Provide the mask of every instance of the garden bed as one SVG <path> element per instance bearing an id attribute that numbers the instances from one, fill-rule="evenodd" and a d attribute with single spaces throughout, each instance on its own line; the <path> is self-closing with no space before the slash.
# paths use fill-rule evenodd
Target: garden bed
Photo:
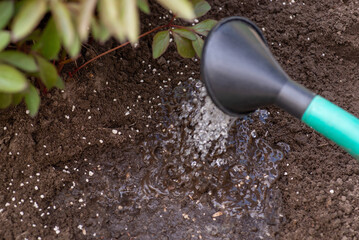
<path id="1" fill-rule="evenodd" d="M 101 58 L 82 70 L 72 78 L 65 76 L 66 90 L 53 90 L 43 96 L 39 114 L 34 119 L 28 116 L 23 105 L 0 112 L 0 239 L 249 239 L 353 239 L 359 237 L 359 163 L 338 147 L 280 109 L 270 107 L 264 121 L 256 115 L 244 123 L 238 120 L 231 127 L 228 119 L 229 140 L 234 133 L 245 138 L 263 140 L 261 146 L 251 144 L 239 154 L 257 159 L 254 154 L 263 144 L 279 154 L 275 164 L 277 168 L 264 197 L 260 197 L 261 208 L 247 203 L 241 208 L 221 208 L 216 202 L 225 203 L 219 190 L 235 187 L 226 181 L 229 163 L 210 165 L 215 156 L 206 158 L 204 165 L 197 173 L 191 170 L 194 153 L 202 151 L 188 145 L 190 159 L 176 152 L 192 135 L 185 131 L 194 127 L 186 119 L 196 119 L 194 98 L 204 103 L 199 84 L 199 60 L 180 58 L 172 45 L 162 58 L 154 61 L 151 56 L 151 35 L 143 38 L 135 50 L 129 46 Z M 249 18 L 261 28 L 276 58 L 291 77 L 302 84 L 359 117 L 359 68 L 359 29 L 357 5 L 354 1 L 210 1 L 213 8 L 209 13 L 210 17 L 218 20 L 226 16 L 239 15 Z M 113 40 L 102 46 L 93 43 L 86 46 L 76 63 L 80 64 L 118 44 Z M 158 7 L 144 20 L 143 32 L 169 21 L 159 17 L 168 14 Z M 191 180 L 182 182 L 181 166 L 184 175 Z M 221 131 L 215 143 L 224 139 Z M 76 66 L 66 66 L 64 73 L 71 70 Z M 216 145 L 207 149 L 212 152 Z M 189 109 L 185 116 L 184 108 Z"/>

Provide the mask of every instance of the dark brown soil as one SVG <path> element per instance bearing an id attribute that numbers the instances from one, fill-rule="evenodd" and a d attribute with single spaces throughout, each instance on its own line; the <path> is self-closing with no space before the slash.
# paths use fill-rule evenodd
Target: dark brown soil
<path id="1" fill-rule="evenodd" d="M 127 47 L 100 59 L 82 71 L 72 79 L 66 79 L 66 91 L 53 90 L 42 98 L 42 106 L 37 117 L 29 118 L 23 105 L 0 112 L 0 239 L 255 239 L 259 238 L 276 239 L 359 239 L 359 163 L 341 149 L 286 113 L 274 107 L 269 109 L 271 113 L 265 125 L 255 122 L 249 127 L 259 133 L 271 147 L 283 142 L 289 145 L 291 150 L 279 164 L 280 176 L 268 192 L 265 201 L 265 216 L 262 220 L 254 219 L 246 211 L 212 217 L 218 210 L 212 203 L 208 193 L 215 190 L 210 183 L 200 182 L 200 186 L 207 186 L 189 197 L 183 189 L 191 189 L 186 184 L 182 185 L 170 178 L 163 177 L 160 184 L 174 192 L 162 195 L 162 188 L 146 190 L 146 181 L 154 177 L 151 173 L 167 154 L 161 148 L 145 145 L 165 138 L 160 134 L 170 128 L 171 119 L 178 113 L 177 99 L 185 99 L 185 93 L 178 93 L 177 87 L 180 82 L 187 86 L 190 77 L 199 79 L 199 61 L 179 57 L 173 45 L 160 60 L 151 60 L 151 37 L 144 37 L 137 49 Z M 207 17 L 218 19 L 228 16 L 239 15 L 252 19 L 262 29 L 275 56 L 292 78 L 359 117 L 359 67 L 359 40 L 358 5 L 355 0 L 285 1 L 228 1 L 212 0 L 213 9 Z M 97 54 L 117 45 L 113 40 L 103 46 L 87 45 L 77 64 L 82 63 Z M 144 31 L 168 21 L 158 17 L 166 14 L 164 10 L 154 8 L 151 16 L 145 18 Z M 218 168 L 218 176 L 222 176 L 226 170 Z M 113 129 L 121 133 L 114 134 Z M 220 188 L 226 185 L 216 184 Z"/>

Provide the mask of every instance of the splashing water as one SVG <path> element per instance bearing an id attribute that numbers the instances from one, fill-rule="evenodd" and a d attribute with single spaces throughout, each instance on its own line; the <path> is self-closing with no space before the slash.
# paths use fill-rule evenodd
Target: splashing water
<path id="1" fill-rule="evenodd" d="M 151 163 L 147 175 L 142 182 L 142 190 L 145 195 L 163 195 L 188 196 L 199 203 L 208 202 L 218 209 L 228 214 L 240 217 L 243 212 L 261 216 L 265 203 L 266 195 L 272 184 L 278 177 L 277 163 L 285 156 L 282 151 L 269 145 L 266 141 L 260 138 L 255 130 L 250 128 L 259 120 L 263 126 L 269 114 L 266 110 L 260 110 L 251 116 L 241 119 L 237 119 L 224 114 L 215 106 L 207 95 L 205 88 L 201 82 L 192 79 L 187 86 L 181 85 L 176 88 L 172 97 L 162 103 L 164 119 L 162 123 L 165 127 L 165 131 L 153 134 L 143 143 L 144 159 Z M 287 144 L 283 143 L 281 147 L 285 148 Z"/>
<path id="2" fill-rule="evenodd" d="M 185 152 L 188 156 L 190 152 L 196 152 L 201 155 L 201 160 L 205 160 L 208 154 L 211 158 L 216 154 L 220 154 L 226 151 L 225 140 L 228 136 L 228 131 L 235 118 L 229 116 L 222 113 L 219 109 L 215 107 L 210 99 L 206 94 L 205 89 L 199 81 L 196 85 L 199 91 L 196 97 L 204 100 L 200 102 L 199 106 L 195 110 L 191 102 L 185 102 L 182 106 L 182 112 L 179 119 L 186 121 L 188 118 L 190 128 L 184 129 L 186 133 L 186 143 L 181 150 Z M 220 140 L 222 141 L 215 141 Z"/>

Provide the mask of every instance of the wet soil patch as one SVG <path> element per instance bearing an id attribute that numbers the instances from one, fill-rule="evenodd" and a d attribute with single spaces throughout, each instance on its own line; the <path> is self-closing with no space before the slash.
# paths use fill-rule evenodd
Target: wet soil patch
<path id="1" fill-rule="evenodd" d="M 44 96 L 39 114 L 35 119 L 26 115 L 24 105 L 0 112 L 0 238 L 5 239 L 254 239 L 353 239 L 359 237 L 359 187 L 359 165 L 355 160 L 335 145 L 284 112 L 276 108 L 265 109 L 270 113 L 263 123 L 260 113 L 244 121 L 236 120 L 227 125 L 228 135 L 220 135 L 212 145 L 196 145 L 200 140 L 192 136 L 202 136 L 190 120 L 195 119 L 193 99 L 200 92 L 196 86 L 199 76 L 199 60 L 180 58 L 173 47 L 159 60 L 151 60 L 151 37 L 145 37 L 138 48 L 127 47 L 100 59 L 82 71 L 73 79 L 66 79 L 66 91 L 54 90 Z M 208 16 L 217 19 L 233 15 L 242 15 L 256 22 L 263 31 L 276 58 L 292 78 L 358 116 L 359 112 L 358 50 L 359 36 L 357 5 L 355 1 L 215 1 L 210 1 L 213 9 Z M 241 172 L 253 172 L 253 162 L 247 163 L 239 160 L 263 159 L 263 164 L 269 164 L 269 156 L 277 156 L 272 180 L 261 199 L 261 204 L 232 205 L 246 199 L 238 193 L 247 192 L 237 185 L 247 176 L 238 175 L 238 162 L 247 169 Z M 86 46 L 78 64 L 116 45 L 113 40 L 102 46 L 94 44 Z M 155 7 L 151 16 L 145 18 L 144 31 L 167 20 L 158 18 L 168 13 Z M 221 140 L 221 136 L 227 139 L 226 152 L 219 152 Z M 242 184 L 249 189 L 257 184 L 249 182 Z M 245 138 L 251 143 L 240 151 Z M 271 150 L 261 155 L 266 147 Z M 186 155 L 186 149 L 192 150 Z"/>

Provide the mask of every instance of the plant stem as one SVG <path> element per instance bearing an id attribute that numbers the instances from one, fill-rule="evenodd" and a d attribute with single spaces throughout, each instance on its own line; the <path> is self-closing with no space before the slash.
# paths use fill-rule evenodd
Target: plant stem
<path id="1" fill-rule="evenodd" d="M 169 23 L 168 24 L 168 25 L 172 25 L 172 24 L 175 19 L 176 15 L 174 14 Z"/>
<path id="2" fill-rule="evenodd" d="M 59 62 L 57 66 L 57 71 L 60 72 L 61 72 L 65 64 L 71 63 L 72 62 L 76 60 L 77 59 L 68 58 L 70 59 L 66 59 Z"/>
<path id="3" fill-rule="evenodd" d="M 121 48 L 129 44 L 131 42 L 129 41 L 126 42 L 118 46 L 100 54 L 86 62 L 72 72 L 69 73 L 70 77 L 75 74 L 81 69 L 90 63 L 101 57 L 105 55 Z M 166 27 L 170 27 L 171 24 L 169 22 L 168 24 L 162 25 L 157 27 L 142 34 L 137 38 L 140 39 L 145 36 L 156 31 Z"/>
<path id="4" fill-rule="evenodd" d="M 105 55 L 121 48 L 124 47 L 130 43 L 130 41 L 128 41 L 118 46 L 100 54 L 86 62 L 72 72 L 69 73 L 70 77 L 71 77 L 75 74 L 81 69 L 90 63 L 101 57 Z M 138 38 L 139 39 L 147 35 L 163 28 L 170 28 L 172 27 L 186 29 L 190 31 L 195 32 L 194 30 L 183 26 L 175 25 L 171 24 L 175 21 L 176 15 L 173 15 L 173 16 L 169 22 L 167 24 L 159 26 L 140 35 Z M 61 70 L 63 66 L 63 65 L 72 61 L 75 61 L 71 59 L 70 59 L 60 62 Z"/>

